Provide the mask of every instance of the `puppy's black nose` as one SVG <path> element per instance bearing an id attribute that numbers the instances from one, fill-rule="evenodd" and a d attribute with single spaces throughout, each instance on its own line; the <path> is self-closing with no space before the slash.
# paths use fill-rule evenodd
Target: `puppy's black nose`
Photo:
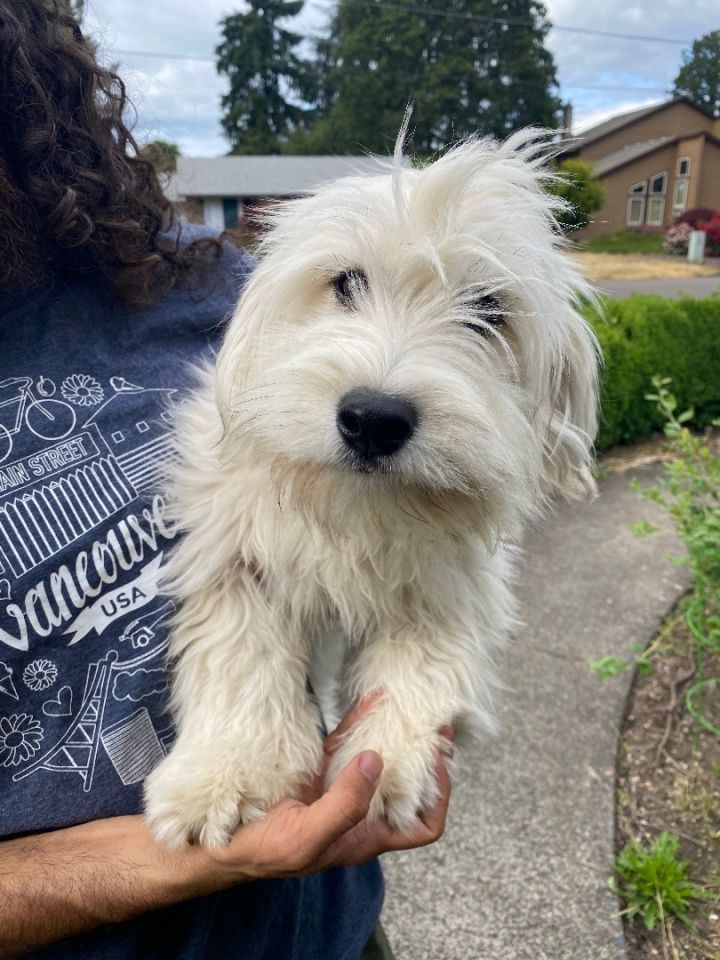
<path id="1" fill-rule="evenodd" d="M 346 445 L 364 458 L 370 459 L 393 454 L 408 442 L 417 424 L 417 413 L 410 401 L 365 388 L 357 388 L 341 397 L 337 419 L 338 429 Z"/>

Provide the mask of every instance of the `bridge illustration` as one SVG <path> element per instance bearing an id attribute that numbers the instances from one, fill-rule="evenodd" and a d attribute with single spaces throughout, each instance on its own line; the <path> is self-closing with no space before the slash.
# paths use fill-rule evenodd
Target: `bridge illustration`
<path id="1" fill-rule="evenodd" d="M 17 782 L 40 771 L 77 774 L 82 780 L 84 793 L 91 791 L 99 747 L 102 742 L 114 767 L 125 784 L 140 782 L 165 754 L 164 738 L 156 732 L 147 710 L 142 706 L 131 715 L 103 731 L 103 720 L 112 680 L 122 672 L 132 672 L 160 656 L 168 647 L 167 637 L 161 644 L 132 658 L 120 660 L 117 650 L 111 650 L 101 659 L 89 665 L 82 703 L 59 741 L 30 765 L 14 775 L 13 780 Z"/>

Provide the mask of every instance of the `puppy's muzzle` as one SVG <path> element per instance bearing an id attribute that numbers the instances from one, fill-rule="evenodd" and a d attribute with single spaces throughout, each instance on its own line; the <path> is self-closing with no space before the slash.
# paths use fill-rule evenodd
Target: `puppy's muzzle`
<path id="1" fill-rule="evenodd" d="M 357 388 L 344 395 L 340 400 L 337 418 L 338 430 L 345 444 L 354 455 L 369 464 L 381 457 L 391 456 L 401 449 L 411 438 L 417 425 L 417 412 L 412 403 L 405 399 L 365 388 Z"/>

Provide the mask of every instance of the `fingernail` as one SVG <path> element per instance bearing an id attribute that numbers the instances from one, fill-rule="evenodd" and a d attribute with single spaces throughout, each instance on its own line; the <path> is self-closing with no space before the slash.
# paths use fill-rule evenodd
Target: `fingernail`
<path id="1" fill-rule="evenodd" d="M 359 769 L 363 776 L 371 782 L 375 783 L 379 780 L 383 767 L 383 761 L 379 754 L 373 751 L 366 751 L 360 755 L 358 764 Z"/>

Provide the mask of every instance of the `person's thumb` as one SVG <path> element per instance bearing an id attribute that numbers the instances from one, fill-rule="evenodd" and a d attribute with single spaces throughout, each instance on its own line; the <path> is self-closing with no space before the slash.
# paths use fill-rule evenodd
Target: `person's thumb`
<path id="1" fill-rule="evenodd" d="M 379 754 L 373 751 L 365 751 L 353 759 L 340 773 L 330 787 L 328 791 L 308 808 L 308 834 L 317 845 L 318 853 L 349 830 L 361 822 L 366 816 L 382 772 L 383 762 Z"/>

